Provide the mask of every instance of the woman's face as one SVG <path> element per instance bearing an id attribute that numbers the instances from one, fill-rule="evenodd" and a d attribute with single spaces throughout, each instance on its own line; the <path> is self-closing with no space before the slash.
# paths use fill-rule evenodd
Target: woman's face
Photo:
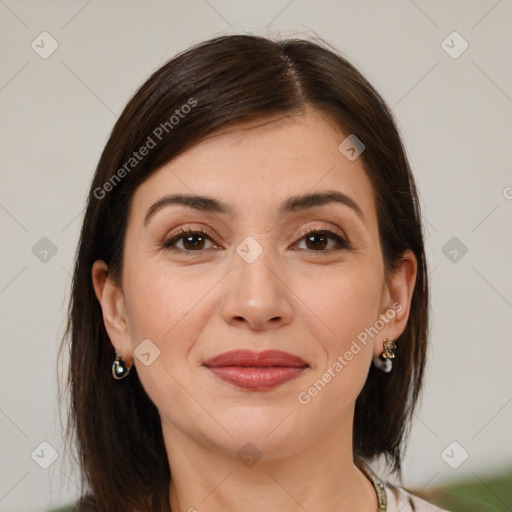
<path id="1" fill-rule="evenodd" d="M 359 157 L 352 162 L 337 148 L 346 137 L 325 117 L 312 112 L 264 123 L 242 125 L 211 136 L 152 174 L 134 193 L 125 241 L 122 283 L 119 289 L 108 279 L 103 305 L 115 310 L 114 319 L 105 319 L 112 343 L 127 362 L 133 361 L 144 388 L 160 412 L 166 442 L 186 438 L 205 446 L 235 455 L 249 441 L 266 457 L 286 456 L 337 433 L 350 440 L 355 401 L 364 385 L 373 355 L 381 353 L 384 337 L 397 338 L 405 326 L 414 273 L 399 272 L 388 284 L 385 280 L 372 187 Z M 234 350 L 281 351 L 300 358 L 300 362 L 270 357 L 259 363 L 239 357 L 219 363 L 216 369 L 204 363 L 221 354 Z M 177 193 L 187 197 L 200 196 L 209 200 L 191 200 L 188 206 L 171 200 Z M 181 231 L 204 232 L 188 235 Z"/>

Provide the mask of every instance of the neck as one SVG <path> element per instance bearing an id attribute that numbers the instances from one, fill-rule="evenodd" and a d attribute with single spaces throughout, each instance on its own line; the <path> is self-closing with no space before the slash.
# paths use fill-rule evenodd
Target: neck
<path id="1" fill-rule="evenodd" d="M 205 447 L 205 442 L 193 440 L 168 424 L 163 424 L 164 437 L 171 471 L 170 502 L 172 512 L 203 512 L 243 510 L 247 512 L 265 511 L 270 512 L 295 512 L 305 510 L 319 512 L 360 512 L 377 511 L 377 497 L 372 482 L 354 465 L 352 451 L 352 429 L 343 429 L 317 443 L 290 454 L 277 457 L 264 456 L 254 464 L 247 458 L 247 466 L 234 454 L 215 446 Z"/>

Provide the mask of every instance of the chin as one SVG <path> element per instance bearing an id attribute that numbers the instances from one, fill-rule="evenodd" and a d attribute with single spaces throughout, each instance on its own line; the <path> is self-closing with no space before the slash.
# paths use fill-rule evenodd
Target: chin
<path id="1" fill-rule="evenodd" d="M 289 411 L 283 414 L 283 410 L 267 414 L 254 406 L 251 411 L 244 411 L 244 413 L 231 418 L 224 418 L 222 424 L 231 435 L 228 439 L 224 436 L 224 440 L 227 440 L 231 448 L 236 452 L 247 443 L 251 443 L 264 453 L 271 453 L 273 458 L 277 456 L 283 455 L 297 443 L 297 436 L 304 436 L 305 430 L 299 432 L 294 423 L 285 419 Z"/>

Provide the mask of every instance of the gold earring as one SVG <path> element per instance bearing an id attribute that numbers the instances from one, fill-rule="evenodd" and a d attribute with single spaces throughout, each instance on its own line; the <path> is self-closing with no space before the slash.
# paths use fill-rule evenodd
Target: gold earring
<path id="1" fill-rule="evenodd" d="M 116 357 L 112 365 L 112 375 L 115 380 L 119 380 L 123 379 L 128 376 L 132 367 L 128 368 L 122 359 L 121 354 L 116 354 Z"/>
<path id="2" fill-rule="evenodd" d="M 388 359 L 394 359 L 395 355 L 394 350 L 396 349 L 396 345 L 393 339 L 391 339 L 385 338 L 383 345 L 384 345 L 384 350 L 380 355 L 381 358 Z"/>
<path id="3" fill-rule="evenodd" d="M 392 368 L 392 363 L 391 359 L 395 358 L 394 350 L 396 349 L 396 345 L 393 339 L 385 338 L 383 343 L 384 349 L 378 357 L 374 357 L 373 360 L 374 365 L 382 371 L 386 373 L 390 372 Z"/>

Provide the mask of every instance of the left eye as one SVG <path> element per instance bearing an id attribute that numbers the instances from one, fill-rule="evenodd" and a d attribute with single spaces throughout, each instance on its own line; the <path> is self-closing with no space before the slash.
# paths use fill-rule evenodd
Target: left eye
<path id="1" fill-rule="evenodd" d="M 209 235 L 202 231 L 182 230 L 179 234 L 164 242 L 163 246 L 168 249 L 175 250 L 179 250 L 187 252 L 199 252 L 206 249 L 205 244 L 208 241 L 214 244 L 211 248 L 220 249 L 213 241 Z M 306 250 L 311 250 L 315 252 L 326 252 L 325 250 L 329 244 L 329 240 L 334 240 L 334 247 L 329 248 L 336 250 L 348 249 L 349 246 L 345 239 L 336 233 L 329 230 L 323 230 L 321 231 L 311 231 L 302 236 L 299 241 L 305 241 L 306 245 Z M 179 248 L 178 244 L 183 240 L 183 246 Z"/>
<path id="2" fill-rule="evenodd" d="M 325 252 L 324 250 L 328 244 L 329 239 L 334 240 L 335 242 L 334 250 L 348 249 L 349 248 L 348 244 L 345 239 L 336 233 L 329 230 L 324 230 L 320 231 L 310 231 L 299 240 L 305 240 L 307 246 L 314 248 L 313 251 L 318 252 Z"/>

